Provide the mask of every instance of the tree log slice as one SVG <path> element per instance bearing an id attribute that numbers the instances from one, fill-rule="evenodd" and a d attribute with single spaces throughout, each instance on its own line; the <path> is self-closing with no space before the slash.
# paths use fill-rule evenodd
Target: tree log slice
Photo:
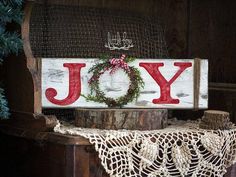
<path id="1" fill-rule="evenodd" d="M 167 125 L 167 118 L 168 114 L 167 109 L 78 109 L 76 110 L 75 121 L 75 125 L 79 127 L 92 128 L 107 129 L 111 129 L 115 130 L 119 129 L 138 130 L 147 130 L 162 129 L 166 127 Z"/>
<path id="2" fill-rule="evenodd" d="M 203 116 L 201 121 L 199 125 L 200 128 L 207 129 L 211 129 L 215 130 L 220 129 L 228 129 L 232 127 L 234 125 L 230 122 L 229 113 L 227 112 L 215 110 L 208 110 L 204 112 L 204 116 Z"/>

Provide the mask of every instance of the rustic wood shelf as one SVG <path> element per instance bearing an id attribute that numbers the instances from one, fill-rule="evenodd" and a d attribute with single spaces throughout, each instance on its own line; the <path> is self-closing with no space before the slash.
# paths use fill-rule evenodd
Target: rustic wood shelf
<path id="1" fill-rule="evenodd" d="M 40 141 L 44 141 L 49 142 L 66 145 L 91 145 L 87 139 L 83 137 L 79 136 L 75 136 L 65 135 L 59 133 L 51 132 L 39 132 L 31 130 L 27 130 L 23 128 L 15 127 L 11 125 L 5 125 L 1 124 L 0 127 L 0 132 L 1 132 L 8 135 L 31 140 Z"/>

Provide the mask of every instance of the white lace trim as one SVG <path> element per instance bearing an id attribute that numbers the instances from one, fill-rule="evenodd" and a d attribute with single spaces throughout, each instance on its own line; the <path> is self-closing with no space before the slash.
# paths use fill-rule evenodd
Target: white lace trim
<path id="1" fill-rule="evenodd" d="M 112 177 L 140 177 L 144 176 L 151 177 L 189 176 L 196 177 L 207 177 L 211 176 L 218 177 L 222 177 L 226 172 L 226 168 L 232 165 L 236 160 L 236 128 L 228 130 L 209 130 L 199 129 L 198 122 L 188 121 L 190 122 L 178 121 L 174 121 L 170 126 L 162 130 L 142 131 L 118 130 L 105 130 L 81 128 L 76 127 L 72 125 L 63 125 L 59 123 L 55 128 L 54 131 L 62 134 L 77 135 L 82 136 L 88 139 L 90 143 L 94 145 L 103 166 L 108 174 Z"/>

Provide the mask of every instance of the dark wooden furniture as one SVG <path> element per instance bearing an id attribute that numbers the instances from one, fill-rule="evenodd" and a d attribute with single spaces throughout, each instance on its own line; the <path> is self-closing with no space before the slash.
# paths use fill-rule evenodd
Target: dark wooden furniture
<path id="1" fill-rule="evenodd" d="M 25 8 L 25 17 L 21 32 L 24 43 L 24 53 L 17 57 L 9 57 L 5 64 L 6 72 L 6 84 L 9 103 L 12 113 L 11 119 L 1 121 L 0 128 L 1 133 L 0 136 L 0 168 L 2 177 L 99 177 L 107 175 L 99 164 L 99 160 L 95 151 L 88 141 L 80 137 L 66 136 L 54 133 L 50 130 L 55 126 L 60 111 L 54 112 L 51 110 L 42 110 L 41 104 L 40 55 L 36 52 L 38 47 L 45 56 L 53 56 L 48 47 L 52 46 L 56 47 L 55 43 L 47 44 L 42 40 L 34 41 L 33 32 L 29 25 L 35 25 L 31 17 L 32 13 L 38 13 L 39 19 L 48 21 L 41 16 L 47 15 L 48 11 L 34 11 L 33 1 L 27 1 Z M 75 0 L 66 1 L 60 0 L 51 0 L 53 1 L 40 0 L 39 3 L 50 6 L 50 2 L 58 5 L 87 6 L 119 9 L 124 8 L 128 11 L 132 11 L 156 18 L 161 15 L 162 19 L 165 23 L 165 35 L 168 48 L 168 56 L 175 58 L 193 58 L 198 57 L 205 58 L 209 58 L 210 64 L 209 107 L 215 109 L 219 109 L 231 112 L 231 117 L 235 121 L 235 110 L 236 101 L 235 88 L 236 79 L 234 70 L 235 62 L 235 52 L 234 48 L 235 38 L 232 37 L 236 30 L 233 21 L 236 17 L 234 11 L 233 5 L 236 1 L 232 0 L 226 2 L 222 0 L 209 0 L 200 2 L 192 0 L 177 0 L 173 1 L 159 0 L 139 0 L 135 1 L 135 7 L 133 0 L 83 0 L 79 1 Z M 179 117 L 189 117 L 193 115 L 191 111 L 180 111 L 176 113 Z M 228 170 L 227 177 L 236 177 L 236 165 Z M 63 52 L 58 52 L 58 57 L 63 57 Z M 39 26 L 38 30 L 42 29 L 46 26 Z M 195 112 L 198 117 L 202 112 Z M 43 35 L 49 31 L 42 30 Z M 143 53 L 150 56 L 151 52 Z M 41 24 L 48 25 L 46 22 Z"/>
<path id="2" fill-rule="evenodd" d="M 1 126 L 1 130 L 4 134 L 0 133 L 1 142 L 0 143 L 0 151 L 1 159 L 0 163 L 1 177 L 72 177 L 108 177 L 108 176 L 101 165 L 97 154 L 93 146 L 85 139 L 81 137 L 66 136 L 54 133 L 44 132 L 37 133 L 32 131 L 27 131 L 20 129 L 11 127 L 10 132 L 8 127 Z M 236 177 L 236 164 L 228 169 L 228 171 L 225 177 Z"/>

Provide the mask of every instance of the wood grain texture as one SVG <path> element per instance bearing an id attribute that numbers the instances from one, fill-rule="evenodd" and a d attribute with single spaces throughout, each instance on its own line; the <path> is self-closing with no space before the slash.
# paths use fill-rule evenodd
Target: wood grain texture
<path id="1" fill-rule="evenodd" d="M 190 40 L 189 45 L 190 52 L 188 57 L 200 57 L 209 59 L 209 81 L 211 82 L 232 83 L 236 83 L 236 74 L 235 70 L 236 62 L 235 58 L 236 54 L 235 46 L 236 40 L 236 24 L 235 26 L 236 16 L 235 9 L 236 5 L 236 1 L 232 0 L 224 1 L 220 0 L 196 1 L 192 0 L 190 2 L 190 8 L 191 10 L 189 19 L 190 19 L 190 28 L 189 36 Z"/>
<path id="2" fill-rule="evenodd" d="M 167 116 L 168 114 L 166 109 L 77 109 L 75 114 L 75 125 L 79 127 L 93 128 L 106 129 L 115 129 L 115 130 L 119 129 L 138 130 L 149 130 L 162 129 L 166 127 L 167 125 Z"/>
<path id="3" fill-rule="evenodd" d="M 21 26 L 21 32 L 22 36 L 24 53 L 26 58 L 26 65 L 31 75 L 33 82 L 33 95 L 34 93 L 33 101 L 34 111 L 32 111 L 36 113 L 40 113 L 42 112 L 41 108 L 41 88 L 40 90 L 41 84 L 41 64 L 40 60 L 35 58 L 33 55 L 31 48 L 29 36 L 30 34 L 30 27 L 29 27 L 31 15 L 33 4 L 32 2 L 28 2 L 25 6 L 24 13 L 24 17 L 23 22 Z"/>
<path id="4" fill-rule="evenodd" d="M 219 129 L 224 130 L 229 129 L 234 126 L 233 125 L 230 121 L 229 114 L 228 112 L 215 110 L 208 110 L 204 112 L 204 116 L 203 116 L 199 125 L 200 128 L 207 129 L 215 130 Z"/>
<path id="5" fill-rule="evenodd" d="M 29 131 L 33 131 L 37 132 L 42 131 L 51 131 L 57 123 L 57 118 L 54 116 L 46 116 L 42 114 L 35 114 L 28 112 L 12 112 L 11 117 L 11 119 L 5 120 L 0 120 L 0 125 L 11 127 L 12 125 L 12 129 L 14 127 L 22 128 Z"/>
<path id="6" fill-rule="evenodd" d="M 51 132 L 38 132 L 37 129 L 33 130 L 27 129 L 23 127 L 15 126 L 11 124 L 8 124 L 8 121 L 6 120 L 2 121 L 1 120 L 0 129 L 1 127 L 0 132 L 1 132 L 7 135 L 25 139 L 39 141 L 50 142 L 65 145 L 69 145 L 67 146 L 74 145 L 91 145 L 88 140 L 83 137 L 79 136 L 73 136 L 65 135 L 57 133 Z"/>
<path id="7" fill-rule="evenodd" d="M 22 54 L 17 57 L 13 57 L 13 56 L 7 58 L 4 63 L 4 68 L 6 75 L 5 79 L 4 77 L 5 82 L 7 99 L 8 99 L 10 109 L 16 111 L 21 111 L 34 113 L 34 89 L 32 76 L 26 66 L 26 62 L 27 62 L 24 55 Z"/>
<path id="8" fill-rule="evenodd" d="M 87 147 L 85 146 L 77 146 L 76 148 L 75 146 L 75 151 L 74 155 L 75 161 L 75 176 L 78 177 L 86 177 L 90 175 L 89 168 L 90 164 L 89 163 L 90 159 L 89 158 L 89 153 L 87 153 L 85 148 Z"/>
<path id="9" fill-rule="evenodd" d="M 236 89 L 233 87 L 227 86 L 229 87 L 214 87 L 212 90 L 210 87 L 209 96 L 209 107 L 212 109 L 216 109 L 229 112 L 230 114 L 230 120 L 235 123 L 236 123 Z M 216 100 L 220 100 L 221 101 L 216 101 Z"/>
<path id="10" fill-rule="evenodd" d="M 152 9 L 154 13 L 154 18 L 159 18 L 163 25 L 164 29 L 164 34 L 166 41 L 168 47 L 169 57 L 174 58 L 192 58 L 187 56 L 188 35 L 187 37 L 188 30 L 188 13 L 187 15 L 188 1 L 186 0 L 173 0 L 169 1 L 163 0 L 154 0 L 154 4 Z"/>

